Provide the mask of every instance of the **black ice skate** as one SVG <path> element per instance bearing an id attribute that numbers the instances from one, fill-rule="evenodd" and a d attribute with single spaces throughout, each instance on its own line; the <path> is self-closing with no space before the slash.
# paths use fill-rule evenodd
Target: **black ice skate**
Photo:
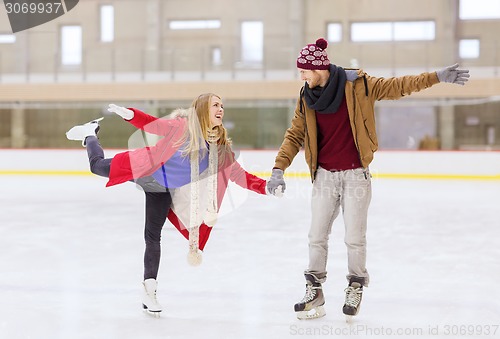
<path id="1" fill-rule="evenodd" d="M 93 120 L 83 125 L 79 125 L 75 126 L 66 132 L 66 136 L 69 140 L 73 140 L 82 141 L 82 146 L 86 147 L 85 146 L 85 141 L 86 137 L 91 136 L 96 136 L 100 128 L 99 123 L 104 118 L 98 118 L 100 119 Z"/>
<path id="2" fill-rule="evenodd" d="M 343 312 L 346 316 L 346 321 L 349 322 L 351 321 L 353 316 L 357 315 L 359 311 L 362 298 L 364 279 L 365 278 L 351 277 L 349 285 L 345 290 L 346 293 L 345 298 L 345 303 L 343 307 Z"/>
<path id="3" fill-rule="evenodd" d="M 306 292 L 304 297 L 301 302 L 294 305 L 295 312 L 297 312 L 297 318 L 302 320 L 307 319 L 313 319 L 323 317 L 326 313 L 323 306 L 325 302 L 321 283 L 319 283 L 317 278 L 312 274 L 305 274 L 306 282 Z"/>

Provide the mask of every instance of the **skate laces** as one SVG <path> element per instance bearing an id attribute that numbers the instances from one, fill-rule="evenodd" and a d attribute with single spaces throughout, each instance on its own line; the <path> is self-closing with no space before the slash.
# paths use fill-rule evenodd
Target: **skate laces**
<path id="1" fill-rule="evenodd" d="M 309 284 L 306 284 L 306 293 L 304 297 L 301 302 L 302 303 L 307 303 L 315 299 L 317 294 L 317 291 L 315 290 L 322 288 L 319 286 L 320 287 L 315 287 L 311 284 L 307 283 Z"/>
<path id="2" fill-rule="evenodd" d="M 156 291 L 152 291 L 154 292 L 148 292 L 148 295 L 152 303 L 150 307 L 161 307 L 157 299 L 157 296 Z"/>
<path id="3" fill-rule="evenodd" d="M 152 300 L 156 303 L 157 303 L 157 295 L 156 290 L 154 291 L 148 292 L 149 295 Z"/>
<path id="4" fill-rule="evenodd" d="M 96 134 L 99 132 L 100 128 L 99 122 L 97 120 L 93 120 L 95 121 L 92 121 L 86 124 L 86 125 L 90 125 L 90 126 L 94 127 L 94 130 Z"/>
<path id="5" fill-rule="evenodd" d="M 361 296 L 363 292 L 362 287 L 363 286 L 357 287 L 350 286 L 345 289 L 346 295 L 346 299 L 345 303 L 347 306 L 356 307 L 358 306 L 361 300 Z"/>
<path id="6" fill-rule="evenodd" d="M 147 288 L 145 288 L 146 293 L 149 298 L 155 303 L 158 303 L 157 298 L 157 293 L 156 289 L 152 290 L 150 290 Z"/>

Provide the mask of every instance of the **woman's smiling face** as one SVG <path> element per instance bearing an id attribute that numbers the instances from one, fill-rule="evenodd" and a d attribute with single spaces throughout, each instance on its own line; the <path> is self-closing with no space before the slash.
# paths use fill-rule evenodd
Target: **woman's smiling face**
<path id="1" fill-rule="evenodd" d="M 221 99 L 216 96 L 212 96 L 210 100 L 209 112 L 211 128 L 222 125 L 222 122 L 224 114 L 224 109 L 223 104 Z"/>

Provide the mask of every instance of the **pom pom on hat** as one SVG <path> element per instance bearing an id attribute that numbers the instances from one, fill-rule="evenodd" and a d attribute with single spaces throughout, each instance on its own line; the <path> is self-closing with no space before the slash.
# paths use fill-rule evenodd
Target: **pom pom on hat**
<path id="1" fill-rule="evenodd" d="M 328 42 L 323 38 L 318 38 L 320 39 L 316 40 L 316 46 L 324 50 L 325 49 L 327 48 L 328 44 Z"/>
<path id="2" fill-rule="evenodd" d="M 330 66 L 330 62 L 327 54 L 325 50 L 328 46 L 328 42 L 322 38 L 317 39 L 315 44 L 309 44 L 302 49 L 297 59 L 297 68 L 303 69 L 314 70 L 327 70 Z"/>

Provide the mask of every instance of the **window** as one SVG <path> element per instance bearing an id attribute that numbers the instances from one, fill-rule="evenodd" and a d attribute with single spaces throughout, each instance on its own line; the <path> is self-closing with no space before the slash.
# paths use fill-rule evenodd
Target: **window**
<path id="1" fill-rule="evenodd" d="M 375 41 L 379 42 L 388 41 L 416 41 L 435 40 L 435 21 L 404 21 L 402 22 L 367 22 L 353 23 L 351 26 L 351 40 L 355 42 L 368 42 Z"/>
<path id="2" fill-rule="evenodd" d="M 217 29 L 221 27 L 221 20 L 175 20 L 169 22 L 169 28 L 173 30 L 185 30 L 206 29 Z"/>
<path id="3" fill-rule="evenodd" d="M 388 41 L 392 40 L 392 24 L 388 22 L 372 23 L 368 23 L 353 23 L 351 26 L 351 40 L 355 42 L 382 41 Z"/>
<path id="4" fill-rule="evenodd" d="M 262 63 L 263 59 L 264 37 L 263 22 L 257 21 L 249 21 L 241 23 L 241 61 L 248 63 Z"/>
<path id="5" fill-rule="evenodd" d="M 471 59 L 478 58 L 480 54 L 480 43 L 479 39 L 461 39 L 459 43 L 459 54 L 460 58 L 465 59 Z"/>
<path id="6" fill-rule="evenodd" d="M 211 62 L 213 66 L 218 66 L 222 65 L 222 55 L 221 48 L 219 47 L 212 47 L 211 52 Z"/>
<path id="7" fill-rule="evenodd" d="M 62 65 L 69 65 L 67 66 L 80 65 L 82 62 L 82 30 L 81 26 L 62 26 L 61 31 L 61 59 Z"/>
<path id="8" fill-rule="evenodd" d="M 100 20 L 101 30 L 100 34 L 101 38 L 100 37 L 101 42 L 110 42 L 114 41 L 114 7 L 111 5 L 103 5 L 100 9 Z"/>
<path id="9" fill-rule="evenodd" d="M 327 40 L 330 42 L 340 42 L 342 39 L 342 25 L 338 23 L 329 23 L 327 26 Z"/>
<path id="10" fill-rule="evenodd" d="M 0 34 L 0 44 L 2 44 L 15 43 L 16 39 L 16 36 L 13 34 Z"/>
<path id="11" fill-rule="evenodd" d="M 478 19 L 500 19 L 500 0 L 460 0 L 459 5 L 459 18 L 463 20 Z"/>
<path id="12" fill-rule="evenodd" d="M 394 41 L 410 41 L 435 40 L 435 22 L 431 21 L 418 21 L 416 22 L 396 22 L 393 24 L 394 34 Z"/>

